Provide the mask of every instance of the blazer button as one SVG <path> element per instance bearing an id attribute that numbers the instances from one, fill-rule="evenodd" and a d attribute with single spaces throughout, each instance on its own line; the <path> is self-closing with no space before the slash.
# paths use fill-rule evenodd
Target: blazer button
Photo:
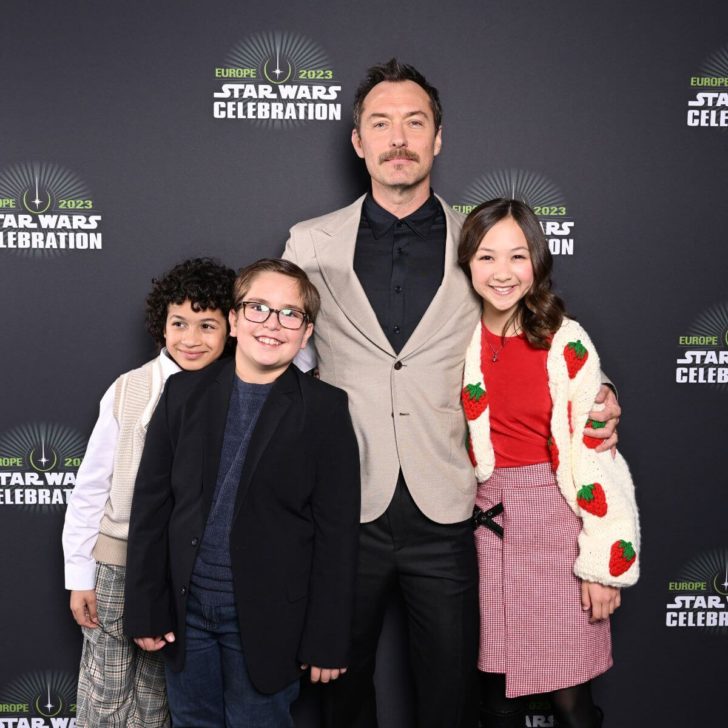
<path id="1" fill-rule="evenodd" d="M 180 595 L 185 596 L 187 592 L 187 588 L 184 586 L 182 586 L 179 591 Z"/>
<path id="2" fill-rule="evenodd" d="M 191 540 L 191 544 L 193 547 L 198 545 L 199 541 L 198 537 L 193 537 Z"/>
<path id="3" fill-rule="evenodd" d="M 394 364 L 394 369 L 396 370 L 400 370 L 403 366 L 402 362 L 400 361 L 396 361 Z"/>

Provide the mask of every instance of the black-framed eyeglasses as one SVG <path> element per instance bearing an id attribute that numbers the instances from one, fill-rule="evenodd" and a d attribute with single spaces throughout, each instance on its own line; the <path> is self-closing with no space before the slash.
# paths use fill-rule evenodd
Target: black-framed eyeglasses
<path id="1" fill-rule="evenodd" d="M 237 310 L 243 309 L 244 318 L 249 321 L 256 323 L 265 323 L 273 312 L 276 314 L 280 326 L 287 329 L 296 330 L 300 329 L 308 319 L 308 315 L 304 312 L 294 308 L 288 308 L 276 309 L 262 303 L 254 301 L 242 301 L 236 307 Z"/>

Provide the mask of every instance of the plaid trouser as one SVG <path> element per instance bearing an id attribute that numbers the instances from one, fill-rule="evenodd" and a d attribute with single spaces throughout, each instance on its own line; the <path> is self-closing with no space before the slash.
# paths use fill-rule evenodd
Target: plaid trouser
<path id="1" fill-rule="evenodd" d="M 169 725 L 163 662 L 159 654 L 141 650 L 123 634 L 123 619 L 125 567 L 99 563 L 97 567 L 96 592 L 99 626 L 93 629 L 83 628 L 84 638 L 80 668 L 77 699 L 77 728 L 161 728 Z"/>

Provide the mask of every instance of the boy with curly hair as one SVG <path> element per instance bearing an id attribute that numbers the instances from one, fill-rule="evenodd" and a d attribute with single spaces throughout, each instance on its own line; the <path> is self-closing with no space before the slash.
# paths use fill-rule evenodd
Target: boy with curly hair
<path id="1" fill-rule="evenodd" d="M 123 634 L 122 621 L 129 517 L 134 485 L 148 425 L 168 377 L 181 370 L 192 371 L 203 369 L 221 356 L 228 342 L 227 315 L 232 306 L 234 271 L 207 257 L 183 261 L 154 282 L 146 302 L 146 325 L 161 353 L 141 367 L 121 375 L 105 393 L 66 514 L 63 535 L 66 588 L 71 591 L 70 608 L 84 635 L 78 690 L 77 726 L 151 728 L 169 725 L 163 664 L 157 655 L 140 650 Z"/>

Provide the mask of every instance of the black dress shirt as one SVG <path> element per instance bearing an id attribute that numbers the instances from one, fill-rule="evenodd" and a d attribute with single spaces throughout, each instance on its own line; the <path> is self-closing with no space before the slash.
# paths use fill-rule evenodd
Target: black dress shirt
<path id="1" fill-rule="evenodd" d="M 432 194 L 422 206 L 405 218 L 399 219 L 380 206 L 369 193 L 364 201 L 354 256 L 354 270 L 385 334 L 394 350 L 399 353 L 417 326 L 440 286 L 444 272 L 446 229 L 445 215 L 437 198 Z"/>

